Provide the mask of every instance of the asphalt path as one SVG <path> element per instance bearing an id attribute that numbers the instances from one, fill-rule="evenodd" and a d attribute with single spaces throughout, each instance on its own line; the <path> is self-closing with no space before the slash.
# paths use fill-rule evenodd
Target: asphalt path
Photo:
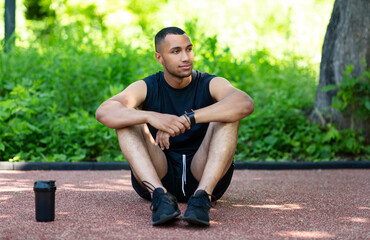
<path id="1" fill-rule="evenodd" d="M 193 226 L 179 219 L 165 226 L 155 227 L 151 226 L 150 202 L 142 199 L 132 190 L 129 170 L 109 171 L 0 171 L 0 239 L 147 239 L 370 239 L 370 169 L 342 169 L 340 170 L 236 170 L 230 187 L 210 212 L 211 226 L 207 228 Z M 38 180 L 56 180 L 55 209 L 55 221 L 43 223 L 35 220 L 35 195 L 33 191 L 33 183 Z M 183 215 L 186 208 L 186 203 L 179 205 Z"/>

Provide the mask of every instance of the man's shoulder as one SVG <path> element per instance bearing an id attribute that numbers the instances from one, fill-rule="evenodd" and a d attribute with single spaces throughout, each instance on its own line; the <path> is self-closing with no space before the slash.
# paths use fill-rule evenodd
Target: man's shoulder
<path id="1" fill-rule="evenodd" d="M 155 81 L 159 80 L 162 73 L 162 71 L 158 71 L 158 72 L 148 76 L 142 79 L 143 80 L 145 81 L 143 82 L 151 81 Z"/>
<path id="2" fill-rule="evenodd" d="M 158 72 L 153 74 L 146 77 L 139 81 L 143 81 L 145 84 L 148 91 L 157 91 L 159 88 L 161 80 L 163 74 L 164 73 L 160 71 Z"/>
<path id="3" fill-rule="evenodd" d="M 194 70 L 193 73 L 193 77 L 194 75 L 196 79 L 203 80 L 211 80 L 216 77 L 218 76 L 211 74 L 210 74 L 206 72 L 202 72 L 198 70 Z"/>

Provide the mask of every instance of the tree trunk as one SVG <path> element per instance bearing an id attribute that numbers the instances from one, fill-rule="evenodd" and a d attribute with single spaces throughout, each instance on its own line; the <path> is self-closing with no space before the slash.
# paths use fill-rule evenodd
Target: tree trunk
<path id="1" fill-rule="evenodd" d="M 15 31 L 15 6 L 16 1 L 14 0 L 5 0 L 5 9 L 4 16 L 5 30 L 4 47 L 4 51 L 7 52 L 14 44 L 15 40 L 13 35 Z"/>
<path id="2" fill-rule="evenodd" d="M 311 115 L 313 119 L 323 124 L 327 123 L 328 121 L 336 123 L 340 129 L 350 128 L 351 124 L 351 116 L 348 114 L 343 114 L 331 107 L 333 97 L 337 95 L 338 89 L 325 92 L 320 90 L 327 85 L 341 83 L 344 71 L 346 66 L 353 63 L 353 70 L 351 76 L 356 77 L 361 76 L 365 69 L 361 59 L 365 59 L 368 65 L 370 65 L 370 9 L 370 0 L 336 0 L 333 9 L 330 21 L 328 25 L 326 34 L 322 50 L 322 56 L 320 68 L 320 75 L 319 84 L 317 90 L 316 100 L 314 110 Z M 370 137 L 369 128 L 369 121 L 354 117 L 354 122 L 355 130 L 362 129 L 364 137 L 369 141 Z"/>

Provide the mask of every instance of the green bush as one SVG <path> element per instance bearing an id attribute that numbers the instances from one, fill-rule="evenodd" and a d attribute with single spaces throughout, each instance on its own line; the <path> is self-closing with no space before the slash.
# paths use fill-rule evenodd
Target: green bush
<path id="1" fill-rule="evenodd" d="M 113 37 L 108 37 L 102 34 L 102 29 L 85 33 L 84 25 L 73 23 L 64 27 L 55 25 L 52 32 L 35 41 L 27 48 L 16 48 L 6 54 L 0 52 L 0 161 L 123 161 L 114 130 L 107 128 L 95 120 L 95 110 L 104 100 L 121 91 L 129 84 L 161 69 L 154 58 L 152 50 L 138 49 Z M 268 50 L 253 51 L 237 58 L 233 56 L 228 48 L 220 48 L 217 37 L 207 37 L 200 33 L 192 37 L 196 56 L 195 68 L 227 78 L 235 86 L 247 92 L 255 100 L 255 113 L 241 121 L 236 157 L 236 161 L 306 161 L 333 160 L 345 157 L 353 159 L 368 159 L 370 152 L 369 146 L 364 145 L 364 139 L 350 130 L 339 131 L 334 125 L 320 127 L 308 121 L 307 116 L 314 103 L 316 87 L 316 67 L 305 63 L 303 58 L 288 54 L 284 59 L 274 57 Z M 186 30 L 196 26 L 189 23 Z"/>
<path id="2" fill-rule="evenodd" d="M 341 113 L 347 114 L 351 116 L 351 124 L 350 129 L 355 130 L 354 121 L 355 117 L 360 118 L 364 120 L 368 120 L 370 116 L 370 98 L 369 94 L 370 90 L 370 72 L 365 70 L 361 76 L 356 77 L 352 77 L 351 74 L 353 69 L 353 65 L 349 64 L 343 74 L 343 78 L 341 84 L 331 84 L 323 88 L 322 87 L 322 91 L 329 91 L 337 88 L 337 96 L 333 97 L 333 102 L 332 107 L 337 108 Z M 365 60 L 363 60 L 364 67 L 366 70 L 367 66 Z"/>

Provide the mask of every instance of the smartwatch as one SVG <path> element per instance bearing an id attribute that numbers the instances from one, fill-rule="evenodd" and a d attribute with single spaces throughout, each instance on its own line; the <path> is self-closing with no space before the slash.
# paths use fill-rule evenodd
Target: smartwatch
<path id="1" fill-rule="evenodd" d="M 194 112 L 193 109 L 191 109 L 186 111 L 185 112 L 185 113 L 188 117 L 190 120 L 190 125 L 192 126 L 196 124 L 194 116 Z"/>

